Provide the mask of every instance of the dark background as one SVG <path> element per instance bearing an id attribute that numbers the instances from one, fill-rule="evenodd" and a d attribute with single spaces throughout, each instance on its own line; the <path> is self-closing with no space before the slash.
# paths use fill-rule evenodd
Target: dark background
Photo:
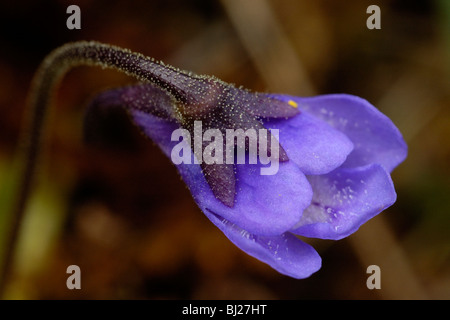
<path id="1" fill-rule="evenodd" d="M 345 92 L 366 98 L 391 118 L 403 134 L 409 146 L 409 157 L 392 173 L 399 199 L 396 204 L 363 226 L 353 235 L 341 241 L 309 240 L 323 257 L 323 268 L 308 279 L 296 280 L 282 275 L 236 248 L 198 209 L 170 161 L 123 117 L 114 118 L 98 125 L 103 133 L 96 144 L 83 144 L 82 125 L 86 103 L 99 91 L 136 81 L 117 72 L 82 66 L 66 74 L 55 96 L 46 153 L 41 163 L 39 177 L 22 231 L 14 270 L 5 296 L 12 299 L 383 299 L 450 299 L 450 200 L 450 113 L 449 102 L 450 6 L 447 0 L 423 1 L 342 1 L 207 0 L 85 1 L 1 1 L 0 9 L 0 191 L 9 189 L 8 174 L 13 163 L 25 111 L 25 101 L 34 71 L 51 50 L 69 41 L 94 40 L 121 46 L 187 70 L 212 75 L 252 90 L 305 95 Z M 81 30 L 67 30 L 66 7 L 76 3 L 81 9 Z M 68 290 L 66 268 L 73 264 L 81 267 L 82 290 Z M 381 7 L 381 31 L 366 28 L 367 8 L 371 3 Z M 368 290 L 366 268 L 373 263 L 381 268 L 381 290 Z M 0 202 L 0 230 L 7 230 L 5 202 Z"/>

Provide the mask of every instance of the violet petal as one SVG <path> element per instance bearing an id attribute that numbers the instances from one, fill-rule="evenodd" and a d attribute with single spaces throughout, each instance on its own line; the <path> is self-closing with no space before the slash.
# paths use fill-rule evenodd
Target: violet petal
<path id="1" fill-rule="evenodd" d="M 357 167 L 366 165 L 372 163 L 378 163 L 384 166 L 389 173 L 400 163 L 406 158 L 407 150 L 407 146 L 400 132 L 390 119 L 382 113 L 366 100 L 356 96 L 345 94 L 330 94 L 304 98 L 281 95 L 272 96 L 284 101 L 294 100 L 297 104 L 299 109 L 325 121 L 333 127 L 342 132 L 353 142 L 354 146 L 353 152 L 347 158 L 342 167 Z"/>
<path id="2" fill-rule="evenodd" d="M 311 204 L 304 212 L 298 224 L 293 228 L 292 232 L 302 236 L 337 240 L 345 237 L 353 233 L 364 223 L 394 203 L 396 199 L 396 194 L 390 176 L 382 166 L 377 164 L 373 164 L 364 167 L 354 168 L 340 168 L 328 174 L 308 177 L 313 189 L 313 199 Z"/>
<path id="3" fill-rule="evenodd" d="M 258 236 L 250 233 L 207 209 L 205 213 L 210 220 L 239 248 L 248 254 L 266 263 L 279 272 L 288 276 L 299 279 L 307 278 L 313 273 L 319 270 L 321 266 L 321 259 L 319 255 L 312 247 L 288 232 L 277 236 Z"/>
<path id="4" fill-rule="evenodd" d="M 353 149 L 353 144 L 343 133 L 333 128 L 325 122 L 306 113 L 302 113 L 291 118 L 282 120 L 271 120 L 265 121 L 264 125 L 268 128 L 273 129 L 279 129 L 279 140 L 286 152 L 290 160 L 296 163 L 306 175 L 313 174 L 322 174 L 330 172 L 341 165 L 346 159 L 348 155 Z"/>

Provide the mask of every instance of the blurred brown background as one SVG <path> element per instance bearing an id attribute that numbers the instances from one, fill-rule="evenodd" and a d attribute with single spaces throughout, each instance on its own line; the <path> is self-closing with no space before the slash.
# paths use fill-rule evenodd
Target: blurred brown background
<path id="1" fill-rule="evenodd" d="M 115 72 L 82 66 L 66 75 L 56 95 L 46 155 L 41 163 L 39 180 L 30 203 L 6 297 L 16 299 L 379 299 L 450 299 L 450 165 L 450 76 L 450 6 L 447 0 L 381 1 L 342 0 L 298 1 L 253 0 L 191 1 L 159 0 L 143 1 L 84 1 L 1 1 L 0 11 L 0 188 L 8 189 L 7 175 L 15 152 L 25 110 L 25 101 L 32 77 L 40 62 L 51 50 L 69 41 L 94 40 L 122 46 L 196 73 L 209 74 L 253 90 L 305 95 L 345 92 L 366 98 L 391 118 L 403 134 L 409 146 L 409 157 L 392 173 L 398 196 L 396 204 L 362 227 L 357 233 L 341 241 L 311 240 L 323 259 L 322 269 L 306 280 L 295 280 L 282 275 L 237 249 L 198 209 L 170 161 L 123 118 L 111 119 L 100 126 L 105 135 L 94 145 L 83 144 L 82 123 L 86 104 L 94 94 L 107 88 L 133 83 L 133 79 Z M 66 7 L 76 3 L 81 9 L 81 30 L 67 30 Z M 66 268 L 73 263 L 81 268 L 82 290 L 68 290 Z M 381 8 L 381 30 L 366 29 L 367 7 L 373 3 Z M 368 290 L 366 269 L 371 263 L 381 267 L 381 290 Z M 5 213 L 0 202 L 0 222 Z"/>

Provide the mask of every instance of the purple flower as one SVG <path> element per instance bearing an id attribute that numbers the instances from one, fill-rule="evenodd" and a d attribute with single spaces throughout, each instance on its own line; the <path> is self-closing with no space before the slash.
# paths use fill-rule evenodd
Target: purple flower
<path id="1" fill-rule="evenodd" d="M 50 99 L 58 82 L 69 69 L 81 65 L 89 65 L 113 68 L 133 76 L 144 83 L 103 92 L 93 100 L 87 114 L 85 129 L 89 137 L 98 117 L 122 107 L 128 112 L 133 122 L 171 158 L 202 211 L 233 243 L 247 253 L 268 264 L 281 273 L 296 278 L 306 278 L 321 268 L 321 258 L 312 247 L 295 236 L 340 240 L 354 232 L 365 222 L 395 202 L 397 196 L 389 173 L 406 158 L 407 148 L 400 133 L 391 121 L 365 100 L 349 95 L 328 95 L 305 98 L 251 92 L 208 76 L 200 76 L 171 67 L 129 50 L 96 42 L 80 41 L 64 45 L 52 51 L 43 61 L 37 71 L 28 98 L 31 117 L 24 140 L 22 156 L 24 165 L 11 215 L 13 219 L 6 246 L 1 287 L 11 269 L 11 259 L 36 167 L 36 160 L 42 143 L 43 129 Z M 174 161 L 177 151 L 183 161 Z M 274 163 L 275 169 L 267 173 Z M 201 160 L 205 153 L 210 156 Z"/>
<path id="2" fill-rule="evenodd" d="M 216 95 L 212 101 L 218 104 L 203 114 L 196 114 L 192 118 L 207 119 L 211 127 L 250 127 L 256 123 L 269 129 L 278 129 L 281 147 L 279 171 L 274 175 L 260 175 L 261 164 L 237 164 L 211 178 L 201 164 L 178 164 L 177 168 L 201 210 L 234 244 L 247 253 L 268 264 L 281 273 L 296 278 L 306 278 L 321 268 L 321 258 L 315 250 L 294 235 L 325 239 L 341 239 L 356 231 L 362 224 L 394 203 L 397 196 L 389 173 L 406 157 L 407 147 L 399 131 L 390 120 L 365 100 L 351 95 L 340 94 L 303 98 L 284 95 L 253 95 L 247 91 L 232 87 L 234 91 L 234 114 L 239 114 L 238 119 L 251 115 L 245 122 L 239 122 L 229 115 L 229 105 L 220 103 Z M 170 157 L 172 149 L 179 141 L 171 141 L 171 134 L 184 123 L 177 114 L 172 97 L 162 90 L 150 85 L 138 85 L 102 93 L 92 104 L 91 109 L 107 109 L 113 106 L 123 106 L 128 110 L 133 121 Z M 229 180 L 233 181 L 233 198 L 223 196 L 222 186 L 230 188 Z"/>

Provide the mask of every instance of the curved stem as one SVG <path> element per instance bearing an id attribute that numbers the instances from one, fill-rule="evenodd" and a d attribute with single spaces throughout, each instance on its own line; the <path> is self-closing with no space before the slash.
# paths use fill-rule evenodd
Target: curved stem
<path id="1" fill-rule="evenodd" d="M 52 93 L 62 76 L 71 68 L 82 65 L 100 66 L 104 68 L 113 68 L 135 77 L 141 81 L 152 83 L 165 90 L 175 98 L 181 101 L 189 99 L 189 88 L 192 84 L 192 79 L 196 76 L 155 61 L 151 58 L 117 47 L 95 42 L 86 42 L 82 41 L 67 44 L 51 52 L 42 63 L 34 77 L 27 103 L 30 110 L 29 118 L 22 138 L 20 148 L 21 166 L 19 180 L 19 186 L 13 206 L 11 219 L 11 228 L 7 237 L 0 273 L 0 298 L 3 294 L 12 269 L 15 248 L 24 214 L 27 201 L 29 197 L 38 158 L 41 149 L 44 125 Z"/>

